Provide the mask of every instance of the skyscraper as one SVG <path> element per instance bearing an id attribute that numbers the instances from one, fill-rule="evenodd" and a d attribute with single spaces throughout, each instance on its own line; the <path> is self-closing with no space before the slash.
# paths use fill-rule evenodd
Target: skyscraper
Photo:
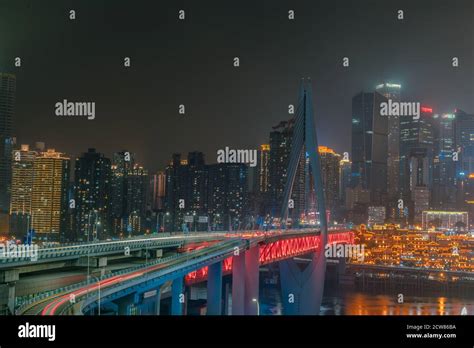
<path id="1" fill-rule="evenodd" d="M 385 203 L 385 199 L 387 192 L 387 168 L 388 146 L 388 126 L 387 117 L 380 115 L 380 103 L 388 101 L 385 97 L 378 93 L 366 93 L 362 92 L 353 97 L 352 102 L 352 175 L 351 186 L 354 188 L 360 184 L 362 189 L 366 189 L 370 191 L 371 199 L 371 203 L 378 204 Z"/>
<path id="2" fill-rule="evenodd" d="M 111 176 L 112 174 L 111 183 L 111 206 L 112 226 L 113 234 L 117 235 L 127 230 L 127 226 L 124 223 L 123 219 L 127 214 L 127 205 L 126 201 L 127 191 L 126 180 L 129 172 L 133 167 L 135 163 L 135 158 L 134 154 L 125 150 L 123 151 L 114 153 L 112 159 Z"/>
<path id="3" fill-rule="evenodd" d="M 412 170 L 410 166 L 410 155 L 413 149 L 426 149 L 426 154 L 429 164 L 428 178 L 431 178 L 433 174 L 432 169 L 432 165 L 435 148 L 436 132 L 435 121 L 432 110 L 431 108 L 423 107 L 421 109 L 420 117 L 418 118 L 407 116 L 402 117 L 400 121 L 400 191 L 404 198 L 409 199 L 410 195 L 410 179 Z M 430 179 L 426 182 L 429 183 Z"/>
<path id="4" fill-rule="evenodd" d="M 268 192 L 269 188 L 270 172 L 269 174 L 270 156 L 270 144 L 261 144 L 258 151 L 257 168 L 257 173 L 256 177 L 257 183 L 256 187 L 259 194 L 265 194 Z"/>
<path id="5" fill-rule="evenodd" d="M 110 159 L 99 153 L 94 149 L 88 149 L 88 152 L 82 154 L 75 162 L 75 182 L 74 186 L 75 198 L 75 235 L 71 239 L 79 238 L 83 240 L 103 239 L 110 234 L 110 212 L 111 190 L 111 166 Z"/>
<path id="6" fill-rule="evenodd" d="M 323 184 L 324 196 L 325 194 L 326 209 L 330 211 L 332 217 L 336 212 L 336 211 L 339 206 L 339 177 L 341 156 L 332 149 L 325 146 L 319 146 L 320 159 Z"/>
<path id="7" fill-rule="evenodd" d="M 350 187 L 351 173 L 351 168 L 352 164 L 350 160 L 348 159 L 342 159 L 340 162 L 339 169 L 340 167 L 339 174 L 339 200 L 341 204 L 345 204 L 345 199 L 346 189 Z"/>
<path id="8" fill-rule="evenodd" d="M 399 167 L 400 155 L 399 151 L 400 141 L 400 116 L 387 115 L 388 131 L 387 137 L 388 146 L 387 169 L 387 189 L 388 197 L 392 199 L 397 197 L 399 186 Z M 376 86 L 376 91 L 386 97 L 386 98 L 396 102 L 400 101 L 400 97 L 401 85 L 392 83 L 385 82 Z"/>
<path id="9" fill-rule="evenodd" d="M 270 134 L 269 178 L 269 187 L 268 185 L 270 204 L 270 214 L 275 217 L 279 217 L 287 178 L 287 171 L 290 154 L 294 123 L 294 119 L 287 121 L 283 121 L 273 128 L 273 130 Z M 305 152 L 303 149 L 302 153 L 294 182 L 291 198 L 294 204 L 294 208 L 290 209 L 289 218 L 298 219 L 300 214 L 304 213 L 307 202 L 305 182 L 306 168 L 307 169 Z"/>
<path id="10" fill-rule="evenodd" d="M 227 229 L 231 226 L 232 229 L 236 229 L 243 224 L 244 213 L 247 196 L 247 166 L 243 164 L 237 164 L 222 163 L 218 164 L 209 165 L 209 186 L 208 191 L 209 203 L 208 203 L 211 222 L 219 228 Z"/>
<path id="11" fill-rule="evenodd" d="M 33 170 L 34 170 L 33 187 L 31 198 L 31 208 L 32 214 L 31 225 L 39 238 L 45 238 L 48 240 L 62 240 L 64 236 L 63 234 L 67 225 L 67 209 L 68 205 L 67 198 L 70 164 L 70 159 L 63 154 L 55 151 L 54 149 L 49 149 L 45 152 L 42 152 L 35 158 Z"/>
<path id="12" fill-rule="evenodd" d="M 33 186 L 33 180 L 34 170 L 33 172 L 34 161 L 37 155 L 36 151 L 30 149 L 29 145 L 21 145 L 20 149 L 14 150 L 12 156 L 13 160 L 12 165 L 12 183 L 10 209 L 10 232 L 18 238 L 26 234 L 31 218 L 31 197 Z"/>
<path id="13" fill-rule="evenodd" d="M 11 176 L 11 158 L 13 147 L 13 121 L 16 90 L 16 79 L 15 75 L 4 73 L 0 73 L 0 214 L 4 213 L 8 213 L 10 206 Z"/>
<path id="14" fill-rule="evenodd" d="M 151 210 L 156 211 L 163 210 L 164 208 L 166 177 L 165 172 L 161 171 L 151 176 L 150 181 Z"/>

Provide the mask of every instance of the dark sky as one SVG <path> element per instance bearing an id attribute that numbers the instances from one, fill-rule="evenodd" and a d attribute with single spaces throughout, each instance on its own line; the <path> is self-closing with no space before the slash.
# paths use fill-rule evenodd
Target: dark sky
<path id="1" fill-rule="evenodd" d="M 252 148 L 267 141 L 272 126 L 288 118 L 287 105 L 295 102 L 300 77 L 311 76 L 313 83 L 316 122 L 320 144 L 333 147 L 339 152 L 350 151 L 351 97 L 361 90 L 371 91 L 378 82 L 389 80 L 403 84 L 402 96 L 408 101 L 420 101 L 435 108 L 435 112 L 448 112 L 457 107 L 474 113 L 474 56 L 474 2 L 470 0 L 439 0 L 395 1 L 368 0 L 286 1 L 281 0 L 197 1 L 90 0 L 86 1 L 50 0 L 0 0 L 0 71 L 17 73 L 17 102 L 15 128 L 20 144 L 43 140 L 50 146 L 74 156 L 92 146 L 110 156 L 112 152 L 127 149 L 137 153 L 138 160 L 152 171 L 162 169 L 174 152 L 205 151 L 208 162 L 215 162 L 216 150 L 228 146 L 232 148 Z M 64 100 L 96 102 L 96 119 L 57 117 L 54 113 L 54 103 Z M 13 62 L 15 56 L 22 57 L 22 68 L 13 68 Z M 177 20 L 178 9 L 186 9 L 186 21 Z M 124 56 L 132 57 L 132 68 L 123 68 Z M 460 68 L 453 69 L 450 60 L 455 56 L 460 58 Z M 234 68 L 232 64 L 235 56 L 241 57 L 241 68 Z M 68 15 L 70 9 L 76 9 L 77 19 L 70 22 Z M 287 18 L 289 8 L 295 10 L 296 19 L 290 22 Z M 342 68 L 342 57 L 350 57 L 350 68 Z M 178 114 L 178 104 L 186 105 L 186 116 Z M 405 20 L 397 20 L 397 9 L 404 10 Z"/>

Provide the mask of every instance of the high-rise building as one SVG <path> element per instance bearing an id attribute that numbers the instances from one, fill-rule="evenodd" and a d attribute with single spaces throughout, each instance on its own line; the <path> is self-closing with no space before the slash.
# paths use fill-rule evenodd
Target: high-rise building
<path id="1" fill-rule="evenodd" d="M 10 206 L 11 178 L 11 172 L 12 168 L 11 163 L 11 157 L 14 143 L 13 136 L 13 121 L 16 90 L 16 79 L 15 75 L 4 73 L 0 73 L 0 214 L 7 214 L 9 210 Z"/>
<path id="2" fill-rule="evenodd" d="M 88 152 L 82 154 L 75 162 L 75 182 L 74 186 L 75 200 L 75 236 L 71 236 L 73 240 L 78 239 L 85 240 L 102 239 L 110 235 L 110 222 L 111 180 L 111 163 L 109 159 L 94 149 L 88 149 Z"/>
<path id="3" fill-rule="evenodd" d="M 247 199 L 247 166 L 243 164 L 237 164 L 221 163 L 217 164 L 209 165 L 209 185 L 208 190 L 209 204 L 209 213 L 212 225 L 217 229 L 221 228 L 226 229 L 236 229 L 243 225 L 244 212 Z"/>
<path id="4" fill-rule="evenodd" d="M 256 177 L 257 183 L 256 187 L 258 193 L 262 194 L 266 194 L 268 192 L 269 188 L 270 173 L 269 169 L 270 165 L 270 144 L 261 144 L 258 151 L 257 168 L 257 173 Z"/>
<path id="5" fill-rule="evenodd" d="M 366 93 L 362 92 L 353 97 L 352 102 L 352 175 L 351 186 L 354 188 L 360 184 L 362 188 L 370 191 L 372 203 L 381 204 L 386 202 L 387 186 L 388 128 L 387 117 L 380 115 L 380 104 L 387 101 L 386 97 L 376 92 L 372 93 Z"/>
<path id="6" fill-rule="evenodd" d="M 165 172 L 161 171 L 151 176 L 150 181 L 151 210 L 155 211 L 159 211 L 164 209 L 165 190 L 166 181 L 166 177 Z"/>
<path id="7" fill-rule="evenodd" d="M 165 206 L 166 216 L 164 223 L 165 229 L 175 231 L 182 230 L 182 226 L 184 222 L 184 218 L 186 211 L 188 202 L 186 202 L 188 195 L 188 191 L 187 187 L 189 182 L 188 177 L 188 161 L 181 158 L 181 154 L 173 154 L 172 160 L 166 168 Z"/>
<path id="8" fill-rule="evenodd" d="M 341 156 L 332 149 L 328 147 L 324 146 L 319 146 L 318 150 L 320 155 L 320 161 L 323 185 L 323 189 L 325 197 L 326 206 L 326 210 L 330 210 L 331 216 L 334 216 L 339 206 L 339 189 L 340 191 L 339 180 L 340 166 Z"/>
<path id="9" fill-rule="evenodd" d="M 32 212 L 31 225 L 38 237 L 50 240 L 63 240 L 64 236 L 63 234 L 67 225 L 67 210 L 68 206 L 67 197 L 68 184 L 69 180 L 70 159 L 62 153 L 57 152 L 53 149 L 49 149 L 45 152 L 41 152 L 35 159 L 33 168 L 34 172 L 33 183 L 33 187 L 31 195 L 31 210 Z"/>
<path id="10" fill-rule="evenodd" d="M 138 234 L 144 231 L 145 227 L 144 221 L 145 221 L 147 202 L 148 187 L 149 187 L 148 171 L 138 164 L 134 164 L 134 166 L 128 170 L 125 181 L 125 204 L 126 202 L 125 214 L 122 219 L 126 219 L 124 223 L 127 227 L 127 232 L 129 233 Z"/>
<path id="11" fill-rule="evenodd" d="M 388 133 L 387 137 L 388 145 L 387 170 L 387 189 L 388 197 L 392 199 L 397 198 L 399 186 L 399 167 L 400 155 L 399 151 L 400 143 L 400 116 L 387 115 L 388 129 Z M 392 101 L 399 102 L 401 98 L 400 97 L 401 85 L 392 83 L 385 82 L 376 86 L 376 91 Z"/>
<path id="12" fill-rule="evenodd" d="M 281 211 L 282 203 L 287 176 L 287 171 L 291 148 L 294 123 L 294 119 L 287 121 L 283 121 L 273 128 L 273 130 L 270 134 L 269 178 L 269 184 L 268 188 L 270 203 L 270 215 L 278 218 Z M 294 208 L 290 209 L 289 213 L 289 217 L 293 219 L 298 219 L 305 210 L 309 199 L 306 195 L 305 181 L 307 170 L 307 158 L 305 150 L 303 149 L 300 159 L 293 186 L 291 198 L 294 204 Z"/>
<path id="13" fill-rule="evenodd" d="M 351 173 L 352 162 L 348 159 L 343 159 L 340 161 L 339 168 L 339 200 L 341 204 L 345 204 L 345 199 L 346 189 L 350 187 Z"/>
<path id="14" fill-rule="evenodd" d="M 125 150 L 123 151 L 114 153 L 112 158 L 111 175 L 111 208 L 112 226 L 113 234 L 116 235 L 127 231 L 128 225 L 124 222 L 124 218 L 128 216 L 127 211 L 127 204 L 126 200 L 127 194 L 127 178 L 129 171 L 135 166 L 135 154 Z"/>
<path id="15" fill-rule="evenodd" d="M 428 178 L 432 178 L 433 170 L 432 166 L 435 147 L 436 132 L 435 121 L 431 108 L 422 107 L 419 118 L 407 116 L 401 117 L 400 124 L 400 191 L 402 198 L 409 199 L 410 195 L 410 181 L 411 175 L 410 156 L 413 149 L 425 149 L 425 153 L 429 164 Z M 428 179 L 426 185 L 431 181 Z"/>
<path id="16" fill-rule="evenodd" d="M 429 209 L 430 195 L 429 185 L 430 175 L 430 167 L 431 161 L 428 155 L 428 148 L 413 148 L 410 150 L 409 161 L 410 178 L 409 182 L 411 195 L 411 200 L 413 203 L 413 222 L 420 224 L 422 221 L 422 212 Z"/>
<path id="17" fill-rule="evenodd" d="M 453 155 L 455 151 L 454 126 L 455 114 L 444 114 L 440 115 L 436 114 L 433 117 L 436 125 L 435 146 L 435 152 L 433 162 L 433 172 L 432 185 L 431 206 L 435 209 L 454 209 L 456 205 L 456 167 Z"/>
<path id="18" fill-rule="evenodd" d="M 33 186 L 33 172 L 34 161 L 37 155 L 36 151 L 30 149 L 29 145 L 21 145 L 20 149 L 16 150 L 13 150 L 12 159 L 12 180 L 11 191 L 10 214 L 10 233 L 18 238 L 20 238 L 26 234 L 31 220 L 31 197 Z"/>

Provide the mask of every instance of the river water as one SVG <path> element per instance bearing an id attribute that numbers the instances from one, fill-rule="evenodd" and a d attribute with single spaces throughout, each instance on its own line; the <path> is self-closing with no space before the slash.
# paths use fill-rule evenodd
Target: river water
<path id="1" fill-rule="evenodd" d="M 321 309 L 321 315 L 460 315 L 464 308 L 468 315 L 474 315 L 474 298 L 466 298 L 437 296 L 415 296 L 405 295 L 403 299 L 403 303 L 398 303 L 398 298 L 396 294 L 392 295 L 388 294 L 378 294 L 366 292 L 362 292 L 354 289 L 327 289 L 326 288 Z M 261 288 L 260 299 L 260 307 L 261 315 L 282 315 L 282 306 L 280 290 L 275 286 L 265 286 Z"/>

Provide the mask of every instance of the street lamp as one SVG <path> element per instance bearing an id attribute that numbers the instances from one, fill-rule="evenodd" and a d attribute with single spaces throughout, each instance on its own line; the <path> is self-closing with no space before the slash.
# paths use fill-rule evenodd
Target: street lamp
<path id="1" fill-rule="evenodd" d="M 255 302 L 257 306 L 257 314 L 259 317 L 260 313 L 260 307 L 259 302 L 255 297 L 254 299 L 253 297 L 252 302 Z"/>

